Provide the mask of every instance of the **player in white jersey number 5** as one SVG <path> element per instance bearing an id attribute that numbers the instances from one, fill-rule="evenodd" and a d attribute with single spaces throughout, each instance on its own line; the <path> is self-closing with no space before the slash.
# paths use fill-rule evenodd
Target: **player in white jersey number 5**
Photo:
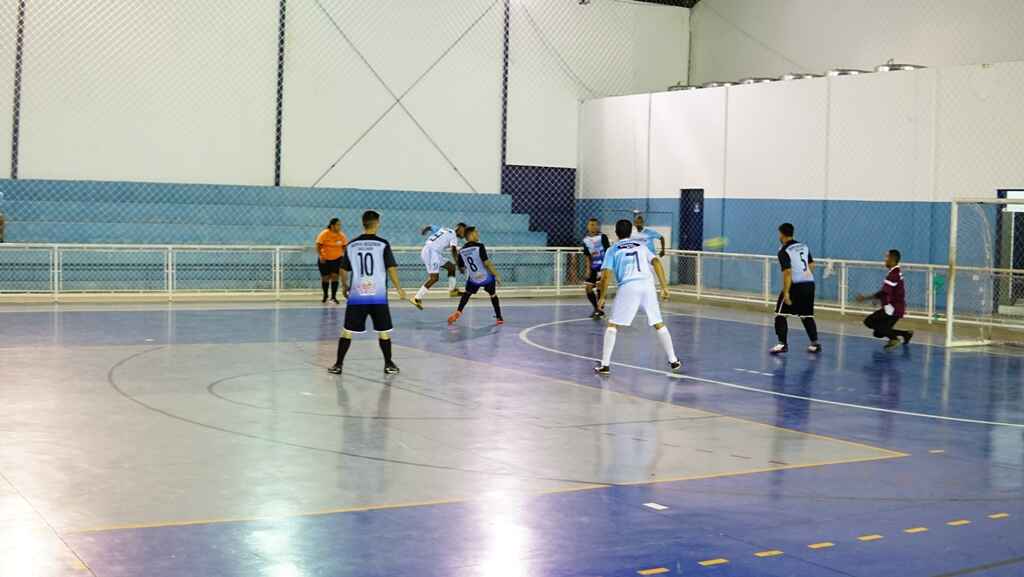
<path id="1" fill-rule="evenodd" d="M 604 309 L 608 285 L 614 274 L 618 288 L 608 326 L 605 332 L 601 362 L 594 370 L 599 374 L 609 374 L 611 359 L 619 327 L 626 327 L 631 325 L 639 309 L 643 309 L 649 324 L 654 327 L 657 339 L 667 355 L 671 369 L 676 370 L 682 366 L 676 355 L 670 334 L 663 321 L 654 280 L 654 274 L 658 279 L 662 298 L 668 300 L 668 282 L 661 260 L 649 250 L 645 240 L 631 239 L 632 225 L 627 219 L 616 222 L 615 232 L 619 240 L 606 252 L 602 267 L 599 307 Z"/>
<path id="2" fill-rule="evenodd" d="M 456 286 L 455 270 L 456 266 L 448 260 L 448 256 L 452 256 L 452 261 L 458 262 L 458 240 L 464 238 L 466 225 L 459 222 L 454 229 L 432 226 L 428 226 L 422 229 L 421 234 L 429 234 L 421 251 L 421 258 L 427 270 L 428 278 L 411 300 L 412 304 L 422 310 L 422 300 L 426 295 L 431 287 L 438 282 L 440 269 L 444 268 L 448 274 L 449 296 L 459 296 Z"/>

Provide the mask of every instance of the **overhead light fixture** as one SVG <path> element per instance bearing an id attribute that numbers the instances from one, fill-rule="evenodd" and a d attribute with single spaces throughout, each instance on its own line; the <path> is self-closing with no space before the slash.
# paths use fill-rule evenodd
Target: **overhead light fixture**
<path id="1" fill-rule="evenodd" d="M 674 91 L 686 91 L 698 89 L 700 87 L 687 85 L 681 82 L 677 82 L 677 83 L 673 85 L 668 87 L 667 90 L 671 92 Z"/>
<path id="2" fill-rule="evenodd" d="M 706 88 L 725 87 L 733 86 L 736 84 L 733 82 L 727 82 L 711 81 L 713 82 L 708 82 L 702 85 L 702 88 Z"/>
<path id="3" fill-rule="evenodd" d="M 743 85 L 747 85 L 769 83 L 776 81 L 774 78 L 760 77 L 748 77 L 750 78 L 745 78 L 739 81 L 739 84 Z"/>
<path id="4" fill-rule="evenodd" d="M 823 76 L 819 74 L 807 73 L 789 73 L 779 77 L 778 80 L 787 81 L 803 79 L 819 78 Z"/>
<path id="5" fill-rule="evenodd" d="M 912 64 L 903 64 L 895 63 L 891 60 L 885 64 L 881 65 L 875 67 L 875 71 L 878 72 L 903 71 L 918 70 L 926 68 L 925 66 Z"/>
<path id="6" fill-rule="evenodd" d="M 830 77 L 847 76 L 852 76 L 869 73 L 869 71 L 859 69 L 855 69 L 835 68 L 837 69 L 832 69 L 827 72 L 826 76 Z"/>

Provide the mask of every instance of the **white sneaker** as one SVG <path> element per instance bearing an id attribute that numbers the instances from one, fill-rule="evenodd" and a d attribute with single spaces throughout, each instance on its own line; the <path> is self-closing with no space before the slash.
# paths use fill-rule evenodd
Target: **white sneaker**
<path id="1" fill-rule="evenodd" d="M 769 351 L 770 354 L 775 355 L 788 352 L 788 346 L 780 343 L 771 348 Z"/>

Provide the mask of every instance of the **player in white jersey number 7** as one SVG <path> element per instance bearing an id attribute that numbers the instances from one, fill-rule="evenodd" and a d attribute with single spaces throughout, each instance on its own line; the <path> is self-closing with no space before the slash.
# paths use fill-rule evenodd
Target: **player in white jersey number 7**
<path id="1" fill-rule="evenodd" d="M 605 375 L 610 373 L 611 359 L 619 327 L 626 327 L 631 325 L 639 309 L 643 308 L 649 324 L 654 328 L 657 339 L 667 355 L 672 370 L 678 370 L 682 365 L 675 353 L 670 334 L 662 319 L 658 297 L 654 282 L 654 274 L 659 279 L 661 298 L 668 300 L 668 280 L 660 259 L 650 251 L 645 240 L 631 239 L 632 225 L 628 220 L 619 220 L 615 228 L 619 241 L 608 250 L 603 261 L 600 287 L 599 308 L 603 310 L 611 277 L 615 276 L 618 288 L 608 326 L 605 332 L 601 362 L 595 369 L 598 374 Z"/>

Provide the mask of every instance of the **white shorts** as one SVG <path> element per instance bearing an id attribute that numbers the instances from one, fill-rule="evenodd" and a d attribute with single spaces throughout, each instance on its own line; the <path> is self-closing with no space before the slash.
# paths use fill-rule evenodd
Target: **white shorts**
<path id="1" fill-rule="evenodd" d="M 613 302 L 612 313 L 608 323 L 620 326 L 630 326 L 633 322 L 639 309 L 643 309 L 648 320 L 648 324 L 652 326 L 663 322 L 658 295 L 652 283 L 634 281 L 619 287 Z"/>
<path id="2" fill-rule="evenodd" d="M 437 252 L 432 250 L 425 245 L 421 251 L 421 258 L 426 268 L 428 274 L 438 274 L 443 264 L 447 262 L 447 260 L 444 256 Z"/>

